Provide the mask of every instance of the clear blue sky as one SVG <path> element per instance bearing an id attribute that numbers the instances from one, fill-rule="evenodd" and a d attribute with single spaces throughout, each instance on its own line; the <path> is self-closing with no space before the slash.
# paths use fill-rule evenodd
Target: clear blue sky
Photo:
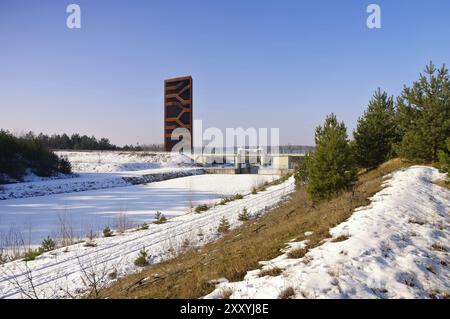
<path id="1" fill-rule="evenodd" d="M 194 118 L 204 120 L 204 126 L 229 127 L 280 127 L 281 143 L 312 144 L 315 126 L 321 123 L 328 112 L 334 112 L 352 129 L 375 89 L 380 87 L 397 96 L 403 85 L 415 80 L 428 61 L 433 60 L 437 64 L 450 63 L 450 0 L 345 1 L 257 0 L 187 0 L 109 1 L 98 0 L 76 1 L 50 0 L 44 1 L 0 0 L 0 127 L 17 132 L 32 130 L 47 133 L 78 132 L 84 134 L 109 137 L 113 143 L 161 143 L 163 120 L 163 79 L 175 76 L 192 75 L 194 80 Z M 366 6 L 375 2 L 382 7 L 382 30 L 371 30 L 366 27 Z M 74 30 L 66 28 L 66 6 L 71 3 L 80 4 L 82 12 L 82 29 Z"/>

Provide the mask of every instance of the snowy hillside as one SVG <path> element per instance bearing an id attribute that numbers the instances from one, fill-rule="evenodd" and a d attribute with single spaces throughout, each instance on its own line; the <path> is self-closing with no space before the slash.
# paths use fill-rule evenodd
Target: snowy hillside
<path id="1" fill-rule="evenodd" d="M 281 269 L 281 274 L 277 276 L 260 276 L 261 270 L 249 271 L 243 281 L 232 283 L 221 283 L 207 298 L 222 298 L 225 290 L 233 298 L 279 298 L 281 294 L 294 298 L 439 298 L 450 296 L 450 226 L 449 222 L 450 194 L 448 190 L 432 184 L 432 181 L 444 177 L 431 167 L 416 166 L 394 173 L 386 183 L 385 188 L 374 196 L 371 204 L 356 211 L 349 220 L 331 230 L 332 238 L 307 253 L 302 259 L 289 259 L 287 253 L 291 249 L 304 247 L 306 242 L 290 243 L 282 255 L 270 261 L 261 262 L 263 270 L 274 269 Z"/>
<path id="2" fill-rule="evenodd" d="M 118 151 L 58 151 L 54 152 L 59 156 L 66 157 L 71 164 L 74 172 L 96 172 L 101 173 L 112 172 L 135 171 L 153 169 L 164 167 L 175 167 L 190 164 L 190 159 L 180 154 L 174 154 L 159 152 L 140 152 Z"/>
<path id="3" fill-rule="evenodd" d="M 225 205 L 220 205 L 200 214 L 190 213 L 170 219 L 166 224 L 159 225 L 151 224 L 148 230 L 130 231 L 108 238 L 95 238 L 95 244 L 88 247 L 82 243 L 46 253 L 27 263 L 23 261 L 10 262 L 0 266 L 0 298 L 68 298 L 78 296 L 93 288 L 89 286 L 95 273 L 97 289 L 104 286 L 116 278 L 140 270 L 132 263 L 142 248 L 146 249 L 153 263 L 173 257 L 183 250 L 184 245 L 202 245 L 215 239 L 219 236 L 217 229 L 222 217 L 228 218 L 232 229 L 242 223 L 238 221 L 238 216 L 244 207 L 248 209 L 250 215 L 261 214 L 278 203 L 295 190 L 294 179 L 290 179 L 282 184 L 270 187 L 255 195 L 247 195 L 242 199 L 233 201 Z M 165 186 L 160 187 L 159 191 L 166 192 L 171 189 L 174 191 L 163 196 L 157 193 L 162 199 L 171 200 L 174 207 L 180 206 L 185 209 L 186 202 L 182 203 L 174 201 L 175 195 L 182 193 L 183 186 L 196 189 L 199 195 L 216 191 L 224 186 L 225 192 L 232 194 L 252 185 L 255 179 L 260 178 L 256 175 L 243 175 L 225 176 L 222 181 L 219 175 L 194 176 L 203 180 L 190 182 L 189 178 L 167 181 Z M 252 183 L 244 182 L 250 178 L 253 179 Z M 146 186 L 152 188 L 159 183 Z M 103 199 L 99 198 L 100 205 Z M 178 181 L 183 180 L 182 185 Z"/>
<path id="4" fill-rule="evenodd" d="M 2 185 L 0 189 L 0 200 L 24 198 L 83 191 L 127 186 L 165 180 L 178 177 L 201 174 L 202 170 L 191 165 L 190 159 L 180 154 L 175 154 L 147 152 L 139 152 L 95 151 L 91 152 L 61 151 L 56 153 L 60 156 L 67 157 L 75 174 L 71 176 L 61 175 L 51 178 L 38 178 L 32 174 L 25 177 L 25 182 Z"/>

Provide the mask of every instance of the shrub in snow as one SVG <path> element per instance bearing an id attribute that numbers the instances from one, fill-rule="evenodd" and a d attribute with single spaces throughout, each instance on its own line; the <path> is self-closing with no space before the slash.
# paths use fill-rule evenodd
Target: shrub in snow
<path id="1" fill-rule="evenodd" d="M 280 292 L 279 297 L 279 299 L 290 299 L 295 296 L 295 292 L 293 288 L 291 287 L 289 287 Z"/>
<path id="2" fill-rule="evenodd" d="M 71 174 L 72 170 L 72 168 L 71 164 L 68 159 L 66 155 L 65 157 L 60 157 L 59 159 L 58 168 L 61 173 L 66 174 Z"/>
<path id="3" fill-rule="evenodd" d="M 263 184 L 263 188 L 266 189 L 266 187 L 271 186 L 279 185 L 287 181 L 292 175 L 291 173 L 290 173 L 282 175 L 280 178 L 274 180 L 269 183 L 270 182 L 266 182 Z"/>
<path id="4" fill-rule="evenodd" d="M 227 204 L 230 200 L 230 198 L 223 198 L 219 203 L 219 205 L 223 205 Z"/>
<path id="5" fill-rule="evenodd" d="M 141 230 L 145 230 L 149 229 L 149 225 L 148 224 L 144 222 L 140 227 Z"/>
<path id="6" fill-rule="evenodd" d="M 183 240 L 182 245 L 182 249 L 185 250 L 189 248 L 190 244 L 189 238 L 188 240 L 187 238 Z"/>
<path id="7" fill-rule="evenodd" d="M 247 221 L 251 218 L 250 217 L 246 208 L 244 207 L 242 211 L 239 215 L 238 217 L 239 221 Z"/>
<path id="8" fill-rule="evenodd" d="M 155 215 L 155 221 L 152 223 L 157 224 L 163 224 L 167 222 L 167 218 L 162 213 L 158 211 Z"/>
<path id="9" fill-rule="evenodd" d="M 261 270 L 261 271 L 258 276 L 261 277 L 270 276 L 274 276 L 274 277 L 278 276 L 282 274 L 283 270 L 277 267 L 273 267 L 273 268 Z"/>
<path id="10" fill-rule="evenodd" d="M 1 250 L 0 252 L 0 265 L 6 263 L 8 258 L 7 257 L 6 253 L 5 255 Z"/>
<path id="11" fill-rule="evenodd" d="M 84 244 L 84 247 L 95 247 L 98 245 L 95 242 L 96 235 L 94 231 L 92 230 L 90 230 L 87 235 L 87 239 Z"/>
<path id="12" fill-rule="evenodd" d="M 289 257 L 287 258 L 296 259 L 303 258 L 306 254 L 307 252 L 308 254 L 309 249 L 305 247 L 306 248 L 299 248 L 290 250 L 287 255 Z"/>
<path id="13" fill-rule="evenodd" d="M 233 291 L 233 290 L 229 288 L 225 288 L 223 289 L 222 290 L 222 299 L 230 299 L 231 295 L 232 297 Z"/>
<path id="14" fill-rule="evenodd" d="M 87 238 L 91 241 L 93 241 L 96 237 L 96 233 L 92 230 L 90 230 L 87 235 Z"/>
<path id="15" fill-rule="evenodd" d="M 251 194 L 254 195 L 256 195 L 257 194 L 257 190 L 255 186 L 254 188 L 253 186 Z"/>
<path id="16" fill-rule="evenodd" d="M 84 244 L 84 247 L 96 247 L 97 245 L 94 240 L 92 240 L 88 239 Z"/>
<path id="17" fill-rule="evenodd" d="M 56 245 L 52 238 L 51 239 L 49 235 L 47 238 L 43 240 L 41 246 L 44 251 L 47 252 L 55 249 Z"/>
<path id="18" fill-rule="evenodd" d="M 219 201 L 219 205 L 224 205 L 228 203 L 229 202 L 236 200 L 242 199 L 243 197 L 243 195 L 241 194 L 236 194 L 230 197 L 228 197 L 222 198 L 220 202 Z"/>
<path id="19" fill-rule="evenodd" d="M 135 260 L 134 263 L 136 266 L 143 267 L 147 265 L 148 265 L 148 254 L 144 247 L 139 251 L 138 256 Z"/>
<path id="20" fill-rule="evenodd" d="M 243 195 L 241 194 L 238 194 L 234 195 L 233 199 L 235 200 L 239 200 L 243 198 Z"/>
<path id="21" fill-rule="evenodd" d="M 219 233 L 223 233 L 229 231 L 230 227 L 229 221 L 224 217 L 223 216 L 219 225 L 218 230 Z"/>
<path id="22" fill-rule="evenodd" d="M 106 237 L 111 237 L 113 236 L 113 232 L 109 227 L 105 227 L 103 230 L 103 236 Z"/>
<path id="23" fill-rule="evenodd" d="M 196 206 L 195 211 L 197 213 L 201 213 L 208 210 L 208 206 L 206 204 L 203 204 Z"/>
<path id="24" fill-rule="evenodd" d="M 108 278 L 112 280 L 118 279 L 117 278 L 117 269 L 114 269 L 113 271 L 108 274 Z"/>
<path id="25" fill-rule="evenodd" d="M 41 247 L 40 247 L 36 249 L 28 249 L 28 250 L 24 255 L 24 261 L 30 261 L 35 260 L 35 258 L 42 254 L 44 251 L 45 250 Z"/>

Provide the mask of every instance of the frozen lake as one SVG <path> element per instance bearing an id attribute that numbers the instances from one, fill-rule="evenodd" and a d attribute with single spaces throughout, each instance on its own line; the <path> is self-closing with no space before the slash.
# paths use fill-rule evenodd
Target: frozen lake
<path id="1" fill-rule="evenodd" d="M 85 237 L 89 231 L 101 231 L 105 226 L 116 227 L 125 217 L 127 226 L 131 227 L 144 222 L 151 223 L 156 211 L 161 211 L 168 219 L 192 212 L 190 207 L 203 203 L 214 203 L 223 197 L 239 193 L 249 193 L 253 187 L 260 185 L 266 181 L 272 181 L 277 176 L 243 175 L 196 175 L 143 185 L 132 186 L 38 197 L 19 199 L 4 200 L 0 201 L 0 239 L 5 237 L 10 232 L 20 232 L 26 244 L 39 244 L 46 236 L 58 237 L 62 225 L 73 230 L 74 234 L 78 237 Z"/>

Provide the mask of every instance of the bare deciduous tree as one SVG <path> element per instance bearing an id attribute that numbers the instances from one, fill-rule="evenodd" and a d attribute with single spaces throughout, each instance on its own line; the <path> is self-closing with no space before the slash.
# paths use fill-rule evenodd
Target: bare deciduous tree
<path id="1" fill-rule="evenodd" d="M 72 223 L 70 217 L 70 215 L 69 217 L 66 211 L 63 215 L 58 215 L 58 238 L 62 247 L 67 247 L 75 243 L 75 235 Z"/>
<path id="2" fill-rule="evenodd" d="M 128 219 L 128 216 L 126 212 L 120 212 L 117 218 L 117 226 L 119 233 L 123 233 L 122 234 L 129 228 L 130 228 L 130 223 Z"/>

